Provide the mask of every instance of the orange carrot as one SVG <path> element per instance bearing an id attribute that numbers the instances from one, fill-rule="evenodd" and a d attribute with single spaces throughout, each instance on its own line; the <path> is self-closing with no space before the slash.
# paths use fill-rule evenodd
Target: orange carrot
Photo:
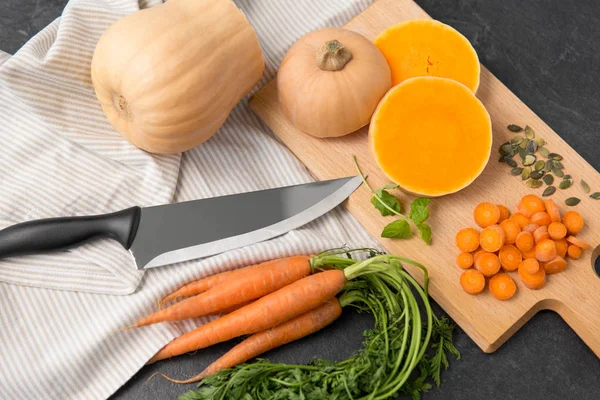
<path id="1" fill-rule="evenodd" d="M 563 271 L 567 265 L 567 263 L 562 257 L 558 256 L 552 260 L 545 263 L 544 266 L 544 271 L 548 274 L 555 274 Z"/>
<path id="2" fill-rule="evenodd" d="M 499 250 L 504 245 L 505 241 L 505 234 L 503 230 L 497 225 L 492 225 L 483 229 L 480 235 L 480 242 L 481 248 L 489 252 L 495 252 Z"/>
<path id="3" fill-rule="evenodd" d="M 497 255 L 493 253 L 486 253 L 481 256 L 478 260 L 476 267 L 484 276 L 489 277 L 495 275 L 499 271 L 501 266 L 500 261 Z"/>
<path id="4" fill-rule="evenodd" d="M 311 334 L 334 322 L 342 314 L 342 307 L 335 297 L 316 308 L 272 328 L 253 334 L 235 346 L 199 374 L 186 380 L 178 380 L 163 376 L 173 382 L 184 384 L 197 382 L 223 369 L 230 368 L 246 361 L 274 348 L 299 339 Z"/>
<path id="5" fill-rule="evenodd" d="M 500 217 L 498 221 L 498 223 L 500 223 L 508 219 L 510 215 L 510 213 L 507 207 L 503 205 L 497 205 L 497 206 L 499 209 L 500 213 Z"/>
<path id="6" fill-rule="evenodd" d="M 536 250 L 534 245 L 530 250 L 520 252 L 522 253 L 522 258 L 525 259 L 533 258 L 534 260 L 536 257 Z"/>
<path id="7" fill-rule="evenodd" d="M 506 271 L 515 271 L 518 267 L 522 260 L 522 255 L 520 251 L 513 245 L 505 245 L 500 249 L 499 254 L 499 258 L 502 268 Z"/>
<path id="8" fill-rule="evenodd" d="M 544 203 L 547 212 L 552 222 L 560 222 L 561 220 L 560 212 L 558 207 L 554 201 L 552 200 L 545 200 Z"/>
<path id="9" fill-rule="evenodd" d="M 532 215 L 531 220 L 531 222 L 539 226 L 547 226 L 552 222 L 550 217 L 548 213 L 544 211 L 542 211 L 536 213 Z"/>
<path id="10" fill-rule="evenodd" d="M 492 277 L 489 282 L 489 287 L 491 294 L 495 297 L 500 300 L 507 300 L 513 297 L 516 292 L 516 285 L 513 279 L 506 273 L 499 273 Z"/>
<path id="11" fill-rule="evenodd" d="M 517 248 L 523 252 L 532 249 L 534 245 L 534 241 L 533 236 L 531 233 L 527 232 L 520 232 L 517 237 L 515 244 Z"/>
<path id="12" fill-rule="evenodd" d="M 475 221 L 480 227 L 484 228 L 492 225 L 497 224 L 500 218 L 500 209 L 494 204 L 487 202 L 479 203 L 474 210 L 474 217 Z"/>
<path id="13" fill-rule="evenodd" d="M 550 237 L 549 235 L 547 226 L 541 226 L 533 232 L 533 236 L 536 243 L 538 243 L 543 240 L 549 239 Z"/>
<path id="14" fill-rule="evenodd" d="M 548 232 L 551 239 L 558 240 L 562 239 L 566 236 L 567 232 L 567 229 L 565 225 L 559 222 L 552 222 L 548 227 Z"/>
<path id="15" fill-rule="evenodd" d="M 561 239 L 559 240 L 555 240 L 556 249 L 557 251 L 557 255 L 563 258 L 565 258 L 566 255 L 568 250 L 569 245 L 567 241 L 565 239 Z"/>
<path id="16" fill-rule="evenodd" d="M 582 248 L 576 245 L 571 245 L 568 247 L 568 251 L 567 251 L 569 258 L 574 259 L 578 259 L 581 257 L 582 253 Z"/>
<path id="17" fill-rule="evenodd" d="M 463 252 L 470 252 L 474 251 L 479 247 L 480 235 L 475 229 L 471 228 L 466 228 L 459 231 L 456 236 L 456 243 L 458 248 Z"/>
<path id="18" fill-rule="evenodd" d="M 484 290 L 485 286 L 485 279 L 483 275 L 479 270 L 470 269 L 466 270 L 461 274 L 460 281 L 461 286 L 465 292 L 475 295 L 480 293 Z"/>
<path id="19" fill-rule="evenodd" d="M 519 225 L 520 229 L 522 229 L 530 223 L 530 219 L 522 214 L 520 213 L 515 213 L 510 216 L 510 219 L 514 220 Z"/>
<path id="20" fill-rule="evenodd" d="M 517 235 L 521 232 L 521 228 L 519 226 L 517 222 L 511 219 L 508 219 L 501 222 L 500 226 L 505 233 L 505 244 L 514 244 L 516 240 Z"/>
<path id="21" fill-rule="evenodd" d="M 538 268 L 537 272 L 533 274 L 529 274 L 525 269 L 522 263 L 518 270 L 518 274 L 520 278 L 524 285 L 530 289 L 535 289 L 533 290 L 541 289 L 545 285 L 546 279 L 546 274 L 544 268 Z"/>
<path id="22" fill-rule="evenodd" d="M 568 242 L 581 248 L 586 250 L 591 248 L 591 245 L 573 236 L 569 236 L 566 240 Z"/>
<path id="23" fill-rule="evenodd" d="M 184 300 L 138 320 L 132 327 L 140 327 L 164 321 L 174 321 L 214 314 L 242 303 L 257 299 L 275 291 L 310 274 L 311 270 L 308 256 L 300 256 L 281 259 L 261 264 L 255 268 L 245 269 L 240 269 L 238 274 L 231 276 L 226 285 L 218 285 L 202 293 Z"/>
<path id="24" fill-rule="evenodd" d="M 334 296 L 342 290 L 347 281 L 343 271 L 339 270 L 329 270 L 305 277 L 261 298 L 246 306 L 222 317 L 212 321 L 173 340 L 159 351 L 148 363 L 153 362 L 200 349 L 241 336 L 265 330 L 282 323 L 317 307 Z"/>
<path id="25" fill-rule="evenodd" d="M 563 215 L 562 222 L 566 227 L 568 231 L 569 235 L 575 235 L 581 231 L 584 225 L 584 221 L 579 213 L 575 211 L 568 211 Z"/>
<path id="26" fill-rule="evenodd" d="M 534 231 L 539 228 L 539 225 L 532 223 L 530 223 L 521 230 L 524 232 L 528 232 L 533 234 Z"/>
<path id="27" fill-rule="evenodd" d="M 545 211 L 545 207 L 544 203 L 541 198 L 535 195 L 531 194 L 523 197 L 517 207 L 520 213 L 527 217 L 527 218 L 531 218 L 535 213 Z"/>
<path id="28" fill-rule="evenodd" d="M 473 263 L 476 268 L 478 261 L 481 257 L 483 255 L 488 253 L 484 250 L 478 250 L 474 255 L 474 260 L 473 258 L 474 263 Z"/>
<path id="29" fill-rule="evenodd" d="M 539 270 L 540 266 L 538 260 L 531 258 L 529 259 L 524 259 L 517 269 L 523 269 L 526 273 L 530 274 L 534 274 Z"/>
<path id="30" fill-rule="evenodd" d="M 468 253 L 460 253 L 457 257 L 457 265 L 461 268 L 466 269 L 470 268 L 473 264 L 474 258 L 472 254 Z"/>
<path id="31" fill-rule="evenodd" d="M 556 245 L 554 241 L 550 239 L 546 239 L 539 241 L 536 245 L 536 259 L 543 262 L 547 262 L 555 258 L 557 255 Z"/>

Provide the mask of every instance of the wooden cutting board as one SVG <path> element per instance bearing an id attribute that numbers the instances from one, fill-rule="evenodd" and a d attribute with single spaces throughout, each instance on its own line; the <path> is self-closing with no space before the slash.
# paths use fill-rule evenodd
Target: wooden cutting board
<path id="1" fill-rule="evenodd" d="M 600 176 L 596 171 L 507 88 L 486 69 L 482 68 L 480 85 L 477 96 L 484 103 L 492 118 L 494 137 L 492 156 L 483 174 L 468 188 L 456 194 L 434 199 L 431 204 L 430 224 L 433 232 L 433 245 L 427 246 L 420 239 L 394 240 L 379 238 L 383 227 L 394 219 L 380 216 L 370 202 L 370 194 L 366 187 L 360 187 L 344 205 L 372 235 L 391 253 L 403 255 L 421 262 L 430 269 L 430 294 L 476 343 L 484 352 L 493 352 L 538 311 L 544 309 L 555 310 L 600 358 L 600 279 L 593 269 L 593 261 L 600 253 L 600 248 L 586 251 L 580 260 L 569 260 L 568 268 L 562 273 L 548 277 L 548 284 L 539 291 L 529 290 L 521 284 L 516 273 L 512 275 L 517 283 L 517 294 L 510 301 L 502 302 L 492 297 L 487 290 L 479 296 L 468 295 L 460 288 L 459 277 L 462 271 L 454 262 L 458 252 L 455 245 L 455 235 L 458 230 L 470 226 L 476 227 L 472 214 L 475 205 L 485 200 L 507 205 L 513 211 L 519 199 L 525 194 L 533 192 L 540 195 L 543 189 L 529 189 L 519 178 L 511 176 L 507 165 L 497 162 L 497 147 L 514 135 L 505 128 L 509 124 L 530 125 L 537 134 L 548 142 L 547 148 L 564 156 L 565 171 L 573 176 L 574 184 L 569 190 L 559 191 L 552 197 L 565 213 L 564 199 L 573 196 L 581 197 L 582 201 L 575 209 L 581 213 L 588 224 L 578 236 L 595 245 L 600 242 L 600 200 L 591 199 L 579 188 L 579 180 L 584 178 L 594 191 L 600 191 Z M 342 138 L 318 139 L 296 130 L 282 113 L 278 100 L 276 82 L 272 81 L 250 99 L 250 106 L 254 111 L 307 167 L 319 179 L 323 180 L 356 174 L 351 157 L 356 154 L 359 163 L 374 188 L 390 183 L 378 169 L 368 147 L 367 127 Z M 359 33 L 372 40 L 388 26 L 406 20 L 430 17 L 411 0 L 378 0 L 344 27 Z M 396 193 L 401 198 L 406 209 L 412 199 L 408 194 Z M 422 272 L 407 266 L 408 271 L 422 281 Z"/>

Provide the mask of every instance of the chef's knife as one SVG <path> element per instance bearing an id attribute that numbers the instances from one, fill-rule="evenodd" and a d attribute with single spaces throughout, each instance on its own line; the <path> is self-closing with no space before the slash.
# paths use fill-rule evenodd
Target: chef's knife
<path id="1" fill-rule="evenodd" d="M 273 238 L 303 225 L 321 216 L 337 206 L 361 185 L 361 177 L 351 177 L 191 201 L 143 208 L 133 207 L 110 214 L 74 217 L 51 218 L 25 222 L 8 227 L 0 231 L 0 258 L 68 249 L 98 237 L 108 237 L 116 240 L 132 253 L 138 269 L 156 267 L 213 255 Z"/>

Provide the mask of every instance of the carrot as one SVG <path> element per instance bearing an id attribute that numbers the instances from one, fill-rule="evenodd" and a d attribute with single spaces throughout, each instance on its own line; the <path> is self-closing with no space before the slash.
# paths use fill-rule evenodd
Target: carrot
<path id="1" fill-rule="evenodd" d="M 507 300 L 513 297 L 516 292 L 516 285 L 513 279 L 506 273 L 499 273 L 491 278 L 489 282 L 489 286 L 490 292 L 493 296 L 500 300 Z"/>
<path id="2" fill-rule="evenodd" d="M 528 232 L 533 234 L 534 231 L 538 228 L 539 228 L 539 225 L 532 223 L 530 223 L 521 230 L 524 232 Z"/>
<path id="3" fill-rule="evenodd" d="M 565 237 L 567 233 L 567 229 L 565 225 L 559 222 L 552 222 L 548 227 L 548 232 L 551 239 L 558 240 L 562 239 Z"/>
<path id="4" fill-rule="evenodd" d="M 502 268 L 506 271 L 516 271 L 519 265 L 522 260 L 522 255 L 520 251 L 513 245 L 505 245 L 500 249 L 499 254 L 499 258 Z"/>
<path id="5" fill-rule="evenodd" d="M 549 239 L 550 237 L 548 231 L 547 226 L 540 226 L 533 232 L 533 236 L 536 243 L 538 243 L 543 240 Z"/>
<path id="6" fill-rule="evenodd" d="M 568 242 L 581 248 L 586 250 L 591 248 L 591 245 L 573 236 L 569 236 L 566 240 Z"/>
<path id="7" fill-rule="evenodd" d="M 497 206 L 499 209 L 500 213 L 500 217 L 498 221 L 498 223 L 500 223 L 508 219 L 510 215 L 510 213 L 507 207 L 503 205 L 497 205 Z"/>
<path id="8" fill-rule="evenodd" d="M 566 268 L 567 264 L 567 262 L 562 257 L 558 256 L 553 259 L 554 260 L 549 261 L 544 264 L 544 270 L 546 274 L 555 274 L 561 272 Z"/>
<path id="9" fill-rule="evenodd" d="M 347 281 L 344 272 L 340 270 L 328 270 L 323 272 L 305 277 L 259 299 L 250 304 L 187 333 L 175 339 L 161 349 L 148 363 L 152 363 L 157 361 L 203 348 L 241 336 L 271 328 L 317 307 L 334 296 L 342 290 Z"/>
<path id="10" fill-rule="evenodd" d="M 538 212 L 545 211 L 545 207 L 544 203 L 541 198 L 535 195 L 531 194 L 523 197 L 517 207 L 520 213 L 527 217 L 527 218 L 531 218 L 534 214 Z"/>
<path id="11" fill-rule="evenodd" d="M 480 259 L 482 255 L 486 254 L 488 253 L 484 250 L 478 250 L 474 255 L 474 264 L 476 268 L 477 266 L 478 260 Z"/>
<path id="12" fill-rule="evenodd" d="M 466 270 L 461 274 L 460 281 L 461 286 L 465 292 L 475 295 L 480 293 L 484 290 L 485 286 L 485 278 L 481 272 L 473 269 L 468 269 L 470 270 Z"/>
<path id="13" fill-rule="evenodd" d="M 480 235 L 480 247 L 488 252 L 495 252 L 499 250 L 504 245 L 505 241 L 505 234 L 503 230 L 497 225 L 492 225 L 483 229 Z"/>
<path id="14" fill-rule="evenodd" d="M 552 200 L 545 200 L 544 203 L 547 212 L 552 222 L 560 222 L 561 220 L 560 212 L 558 207 L 556 203 Z"/>
<path id="15" fill-rule="evenodd" d="M 205 292 L 189 298 L 138 320 L 132 327 L 140 327 L 161 322 L 182 320 L 216 313 L 245 302 L 260 298 L 310 274 L 311 270 L 309 259 L 307 256 L 285 258 L 260 264 L 256 267 L 242 268 L 238 274 L 228 276 L 227 285 L 218 285 Z"/>
<path id="16" fill-rule="evenodd" d="M 525 269 L 522 263 L 518 270 L 518 274 L 520 278 L 524 285 L 530 289 L 535 289 L 533 290 L 541 289 L 545 285 L 546 279 L 546 274 L 544 268 L 538 268 L 537 272 L 533 274 L 529 274 Z"/>
<path id="17" fill-rule="evenodd" d="M 533 248 L 534 242 L 533 236 L 531 233 L 527 232 L 520 232 L 517 236 L 517 238 L 515 244 L 518 249 L 522 251 L 522 252 L 527 251 Z"/>
<path id="18" fill-rule="evenodd" d="M 500 227 L 501 227 L 505 234 L 505 244 L 514 244 L 516 240 L 517 235 L 521 232 L 521 228 L 519 227 L 518 223 L 511 219 L 506 219 L 500 223 Z"/>
<path id="19" fill-rule="evenodd" d="M 531 220 L 531 222 L 539 226 L 547 226 L 552 222 L 550 217 L 548 213 L 544 211 L 542 211 L 536 213 L 532 215 Z"/>
<path id="20" fill-rule="evenodd" d="M 536 251 L 535 246 L 530 249 L 530 250 L 520 252 L 522 253 L 522 258 L 525 259 L 533 258 L 534 260 L 536 257 Z"/>
<path id="21" fill-rule="evenodd" d="M 475 221 L 480 227 L 484 228 L 492 225 L 497 224 L 500 218 L 500 209 L 494 204 L 487 202 L 479 203 L 474 210 L 474 217 Z"/>
<path id="22" fill-rule="evenodd" d="M 529 258 L 522 261 L 518 268 L 519 270 L 523 268 L 525 272 L 529 274 L 535 274 L 540 268 L 540 266 L 539 261 L 533 258 Z"/>
<path id="23" fill-rule="evenodd" d="M 272 349 L 307 336 L 323 328 L 338 319 L 342 312 L 340 302 L 334 297 L 316 308 L 272 328 L 253 334 L 234 347 L 210 365 L 198 375 L 185 380 L 176 380 L 163 375 L 167 379 L 173 382 L 184 384 L 197 382 L 221 370 L 233 367 Z"/>
<path id="24" fill-rule="evenodd" d="M 569 245 L 567 241 L 565 239 L 561 239 L 559 240 L 555 240 L 556 249 L 557 251 L 557 255 L 564 258 L 566 256 L 568 249 Z"/>
<path id="25" fill-rule="evenodd" d="M 501 266 L 500 261 L 497 255 L 493 253 L 487 253 L 480 256 L 480 257 L 476 266 L 477 270 L 479 270 L 484 276 L 489 277 L 495 275 L 499 271 Z"/>
<path id="26" fill-rule="evenodd" d="M 568 231 L 569 235 L 575 235 L 581 231 L 584 225 L 584 221 L 579 213 L 575 211 L 568 211 L 563 215 L 562 222 L 566 227 Z"/>
<path id="27" fill-rule="evenodd" d="M 544 239 L 537 243 L 535 249 L 536 247 L 536 259 L 543 262 L 547 262 L 555 258 L 557 255 L 556 245 L 554 241 L 550 239 Z"/>
<path id="28" fill-rule="evenodd" d="M 470 252 L 474 251 L 479 247 L 480 235 L 475 229 L 471 228 L 466 228 L 459 231 L 456 236 L 456 243 L 458 248 L 463 252 Z"/>
<path id="29" fill-rule="evenodd" d="M 569 258 L 574 259 L 578 259 L 581 257 L 582 253 L 582 248 L 576 245 L 569 245 L 568 248 L 567 253 Z"/>
<path id="30" fill-rule="evenodd" d="M 509 219 L 514 220 L 519 226 L 522 229 L 530 223 L 530 219 L 522 214 L 520 213 L 513 213 Z"/>
<path id="31" fill-rule="evenodd" d="M 473 255 L 469 253 L 460 253 L 457 257 L 457 265 L 461 268 L 465 269 L 469 268 L 473 265 L 474 259 Z"/>

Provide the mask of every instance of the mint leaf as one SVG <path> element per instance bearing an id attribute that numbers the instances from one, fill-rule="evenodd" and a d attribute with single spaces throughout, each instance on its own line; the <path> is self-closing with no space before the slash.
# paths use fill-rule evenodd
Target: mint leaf
<path id="1" fill-rule="evenodd" d="M 412 232 L 411 228 L 409 224 L 406 220 L 400 219 L 385 226 L 381 234 L 381 237 L 386 238 L 400 238 L 404 239 L 410 237 Z"/>
<path id="2" fill-rule="evenodd" d="M 426 198 L 416 198 L 411 204 L 411 208 L 416 207 L 426 207 L 430 204 L 431 200 L 432 199 Z"/>
<path id="3" fill-rule="evenodd" d="M 399 213 L 401 212 L 401 205 L 397 198 L 386 191 L 382 188 L 375 192 L 378 197 L 380 197 L 383 202 L 391 208 Z M 380 212 L 382 216 L 394 215 L 394 213 L 384 206 L 374 195 L 371 199 L 371 202 L 374 206 Z"/>
<path id="4" fill-rule="evenodd" d="M 413 207 L 415 206 L 411 207 L 410 216 L 409 216 L 411 220 L 415 223 L 415 225 L 419 226 L 425 222 L 429 217 L 430 212 L 428 208 L 422 207 Z"/>
<path id="5" fill-rule="evenodd" d="M 429 245 L 431 244 L 432 232 L 430 226 L 426 223 L 422 223 L 422 224 L 418 226 L 420 236 L 425 243 Z"/>

